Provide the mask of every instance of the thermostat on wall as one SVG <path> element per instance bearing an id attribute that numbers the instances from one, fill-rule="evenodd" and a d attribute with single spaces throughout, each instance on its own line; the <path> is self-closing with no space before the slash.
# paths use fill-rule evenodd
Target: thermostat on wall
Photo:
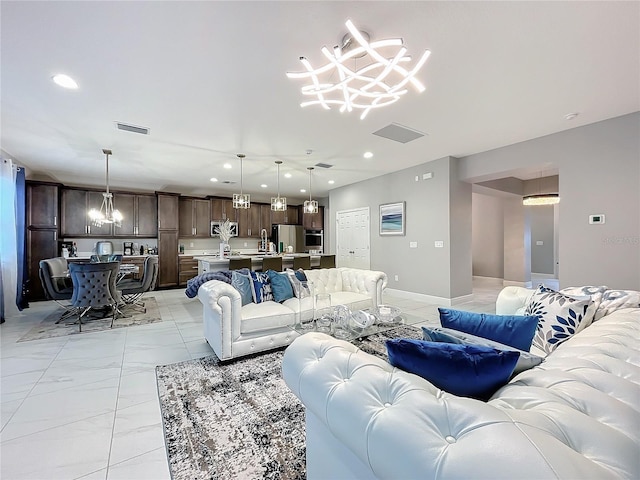
<path id="1" fill-rule="evenodd" d="M 605 222 L 605 215 L 603 214 L 595 214 L 593 215 L 589 215 L 589 224 L 604 224 Z"/>

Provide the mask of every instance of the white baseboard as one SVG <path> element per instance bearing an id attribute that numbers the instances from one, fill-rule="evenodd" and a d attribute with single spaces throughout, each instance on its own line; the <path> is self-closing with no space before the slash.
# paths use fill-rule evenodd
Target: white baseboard
<path id="1" fill-rule="evenodd" d="M 474 300 L 473 294 L 466 295 L 453 298 L 448 298 L 423 294 L 388 288 L 386 288 L 385 292 L 398 297 L 412 300 L 421 301 L 433 304 L 447 306 L 452 306 Z"/>
<path id="2" fill-rule="evenodd" d="M 532 288 L 532 283 L 531 281 L 525 282 L 519 282 L 507 280 L 503 280 L 503 286 L 518 286 L 526 288 Z"/>
<path id="3" fill-rule="evenodd" d="M 475 281 L 478 281 L 500 285 L 503 285 L 503 278 L 491 277 L 479 276 L 475 275 L 471 278 Z"/>

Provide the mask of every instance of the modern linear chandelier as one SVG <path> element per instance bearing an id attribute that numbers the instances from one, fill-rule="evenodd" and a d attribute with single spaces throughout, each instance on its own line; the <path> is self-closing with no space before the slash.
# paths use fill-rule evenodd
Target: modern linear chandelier
<path id="1" fill-rule="evenodd" d="M 287 202 L 286 197 L 280 197 L 279 186 L 279 170 L 280 166 L 283 162 L 279 160 L 275 162 L 277 166 L 277 197 L 271 197 L 271 211 L 287 211 Z"/>
<path id="2" fill-rule="evenodd" d="M 311 177 L 314 167 L 306 167 L 309 171 L 309 200 L 304 201 L 303 212 L 310 214 L 318 212 L 318 203 L 316 200 L 312 200 Z"/>
<path id="3" fill-rule="evenodd" d="M 402 64 L 408 64 L 411 60 L 401 38 L 389 39 L 369 42 L 369 34 L 358 30 L 350 19 L 345 23 L 349 33 L 344 36 L 341 44 L 334 47 L 332 52 L 324 45 L 321 50 L 328 62 L 324 65 L 314 69 L 306 57 L 299 57 L 305 68 L 306 72 L 287 72 L 288 78 L 310 80 L 311 84 L 301 87 L 302 95 L 314 98 L 301 103 L 302 107 L 313 105 L 320 105 L 325 109 L 331 109 L 330 105 L 340 105 L 340 112 L 357 110 L 363 110 L 359 118 L 364 119 L 371 109 L 383 107 L 396 102 L 409 91 L 405 88 L 410 82 L 418 92 L 423 92 L 425 87 L 415 76 L 424 64 L 431 52 L 426 50 L 414 66 L 405 68 Z M 369 64 L 357 67 L 357 59 L 368 55 Z"/>
<path id="4" fill-rule="evenodd" d="M 236 155 L 240 160 L 240 171 L 241 189 L 240 194 L 233 194 L 233 208 L 240 209 L 250 209 L 250 194 L 243 194 L 243 160 L 246 155 L 241 153 Z"/>
<path id="5" fill-rule="evenodd" d="M 531 195 L 523 197 L 523 205 L 528 206 L 551 205 L 559 203 L 560 199 L 558 193 L 552 193 L 548 194 L 539 194 Z"/>
<path id="6" fill-rule="evenodd" d="M 93 208 L 89 210 L 88 215 L 94 226 L 100 227 L 104 224 L 112 224 L 116 227 L 121 227 L 121 223 L 123 219 L 122 215 L 118 210 L 114 209 L 113 202 L 113 195 L 109 190 L 109 156 L 112 155 L 112 151 L 108 149 L 103 149 L 103 152 L 106 156 L 106 192 L 102 193 L 103 197 L 102 203 L 99 210 Z"/>

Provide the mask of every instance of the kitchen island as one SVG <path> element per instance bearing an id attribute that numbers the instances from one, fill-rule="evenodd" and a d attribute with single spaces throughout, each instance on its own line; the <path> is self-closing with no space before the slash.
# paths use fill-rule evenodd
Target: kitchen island
<path id="1" fill-rule="evenodd" d="M 217 255 L 194 255 L 193 259 L 198 261 L 198 275 L 207 272 L 228 270 L 229 266 L 229 259 L 234 258 L 251 258 L 252 270 L 257 271 L 261 271 L 263 258 L 271 258 L 277 256 L 281 256 L 283 263 L 283 269 L 292 268 L 294 257 L 305 257 L 310 256 L 311 266 L 313 268 L 319 266 L 321 257 L 326 255 L 319 255 L 297 254 L 266 255 L 261 254 L 253 255 L 234 255 L 227 257 L 221 258 Z"/>

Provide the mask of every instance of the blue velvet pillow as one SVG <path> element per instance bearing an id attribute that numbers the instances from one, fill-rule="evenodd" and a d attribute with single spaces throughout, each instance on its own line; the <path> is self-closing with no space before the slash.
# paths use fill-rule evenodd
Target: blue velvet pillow
<path id="1" fill-rule="evenodd" d="M 252 272 L 250 273 L 252 281 L 251 283 L 252 289 L 252 295 L 254 303 L 260 303 L 273 300 L 273 296 L 271 287 L 271 283 L 269 277 L 266 273 L 258 272 Z"/>
<path id="2" fill-rule="evenodd" d="M 308 281 L 307 277 L 302 268 L 299 268 L 299 269 L 295 271 L 295 275 L 298 280 L 302 282 L 304 282 Z"/>
<path id="3" fill-rule="evenodd" d="M 527 351 L 519 350 L 504 344 L 478 336 L 446 328 L 438 328 L 422 326 L 423 336 L 423 340 L 427 341 L 471 345 L 479 345 L 494 348 L 500 350 L 516 351 L 520 354 L 512 375 L 514 376 L 539 364 L 543 361 L 543 358 Z"/>
<path id="4" fill-rule="evenodd" d="M 244 274 L 238 271 L 232 271 L 231 285 L 239 291 L 241 297 L 242 305 L 243 306 L 253 302 L 252 287 L 252 282 L 250 274 Z"/>
<path id="5" fill-rule="evenodd" d="M 267 274 L 271 282 L 272 293 L 275 301 L 281 303 L 288 299 L 293 298 L 294 295 L 291 283 L 286 273 L 279 273 L 273 270 L 267 270 Z"/>
<path id="6" fill-rule="evenodd" d="M 486 401 L 502 386 L 509 380 L 519 357 L 518 351 L 502 351 L 483 346 L 432 342 L 412 339 L 393 339 L 386 342 L 389 361 L 393 366 L 420 376 L 424 378 L 440 389 L 459 396 L 470 397 Z"/>
<path id="7" fill-rule="evenodd" d="M 452 329 L 493 340 L 520 350 L 529 351 L 535 334 L 538 321 L 538 316 L 498 315 L 461 311 L 443 308 L 438 308 L 440 315 L 440 321 L 443 327 Z"/>

